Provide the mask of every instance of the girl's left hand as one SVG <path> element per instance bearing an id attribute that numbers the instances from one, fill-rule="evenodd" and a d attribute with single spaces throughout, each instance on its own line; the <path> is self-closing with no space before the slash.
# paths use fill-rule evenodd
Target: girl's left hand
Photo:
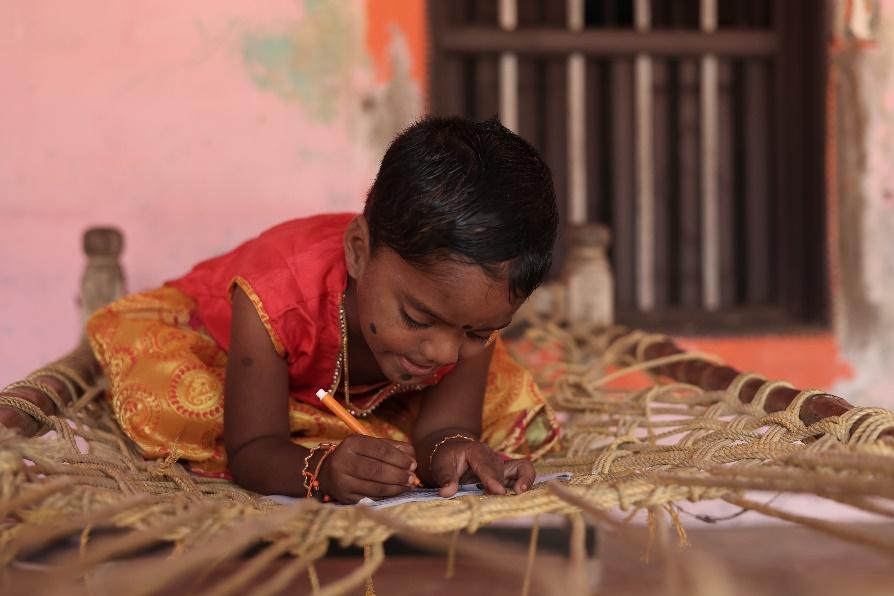
<path id="1" fill-rule="evenodd" d="M 506 494 L 506 485 L 510 483 L 516 492 L 522 492 L 532 485 L 534 478 L 534 468 L 529 460 L 511 460 L 504 463 L 500 456 L 484 443 L 462 439 L 456 439 L 443 444 L 436 451 L 431 463 L 431 476 L 436 485 L 440 487 L 439 496 L 449 497 L 456 493 L 460 483 L 476 477 L 488 494 Z"/>
<path id="2" fill-rule="evenodd" d="M 511 483 L 514 492 L 518 494 L 527 491 L 532 485 L 535 478 L 535 470 L 532 462 L 528 459 L 517 459 L 504 462 L 504 476 L 507 484 Z"/>

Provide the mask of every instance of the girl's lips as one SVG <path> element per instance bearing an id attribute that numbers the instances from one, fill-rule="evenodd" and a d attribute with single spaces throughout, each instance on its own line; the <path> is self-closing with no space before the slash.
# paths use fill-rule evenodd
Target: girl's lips
<path id="1" fill-rule="evenodd" d="M 408 373 L 414 376 L 423 377 L 428 375 L 434 372 L 435 368 L 433 365 L 427 366 L 421 366 L 415 363 L 404 356 L 400 356 L 399 361 L 403 369 Z"/>

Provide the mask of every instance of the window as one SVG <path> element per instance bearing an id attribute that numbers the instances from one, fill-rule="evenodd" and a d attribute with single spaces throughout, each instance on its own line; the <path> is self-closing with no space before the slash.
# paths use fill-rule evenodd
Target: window
<path id="1" fill-rule="evenodd" d="M 433 111 L 482 119 L 495 115 L 538 147 L 552 168 L 565 223 L 599 222 L 613 230 L 611 254 L 616 280 L 616 314 L 620 323 L 679 332 L 727 332 L 795 329 L 827 322 L 827 303 L 824 171 L 824 3 L 813 0 L 430 0 L 432 55 L 430 94 Z"/>

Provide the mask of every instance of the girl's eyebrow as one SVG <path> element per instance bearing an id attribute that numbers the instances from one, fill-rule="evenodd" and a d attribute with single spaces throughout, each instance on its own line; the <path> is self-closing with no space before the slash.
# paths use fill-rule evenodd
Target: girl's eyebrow
<path id="1" fill-rule="evenodd" d="M 404 294 L 404 300 L 416 310 L 438 322 L 447 326 L 456 327 L 442 317 L 432 311 L 431 309 L 408 294 Z M 481 329 L 476 329 L 476 331 L 496 331 L 506 327 L 512 322 L 509 321 L 493 328 Z M 465 325 L 461 327 L 465 330 L 472 330 L 472 326 Z"/>
<path id="2" fill-rule="evenodd" d="M 442 317 L 433 312 L 432 310 L 408 294 L 404 294 L 404 300 L 412 306 L 416 310 L 440 323 L 450 326 L 454 326 L 449 323 Z"/>

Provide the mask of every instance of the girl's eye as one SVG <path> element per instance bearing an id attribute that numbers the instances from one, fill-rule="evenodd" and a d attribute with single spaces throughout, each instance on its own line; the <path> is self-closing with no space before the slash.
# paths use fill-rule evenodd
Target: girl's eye
<path id="1" fill-rule="evenodd" d="M 477 334 L 469 332 L 468 334 L 467 332 L 467 337 L 481 343 L 485 343 L 489 340 L 489 336 L 481 336 Z"/>
<path id="2" fill-rule="evenodd" d="M 404 323 L 411 329 L 425 329 L 431 326 L 428 324 L 422 323 L 411 318 L 402 307 L 400 313 Z"/>

